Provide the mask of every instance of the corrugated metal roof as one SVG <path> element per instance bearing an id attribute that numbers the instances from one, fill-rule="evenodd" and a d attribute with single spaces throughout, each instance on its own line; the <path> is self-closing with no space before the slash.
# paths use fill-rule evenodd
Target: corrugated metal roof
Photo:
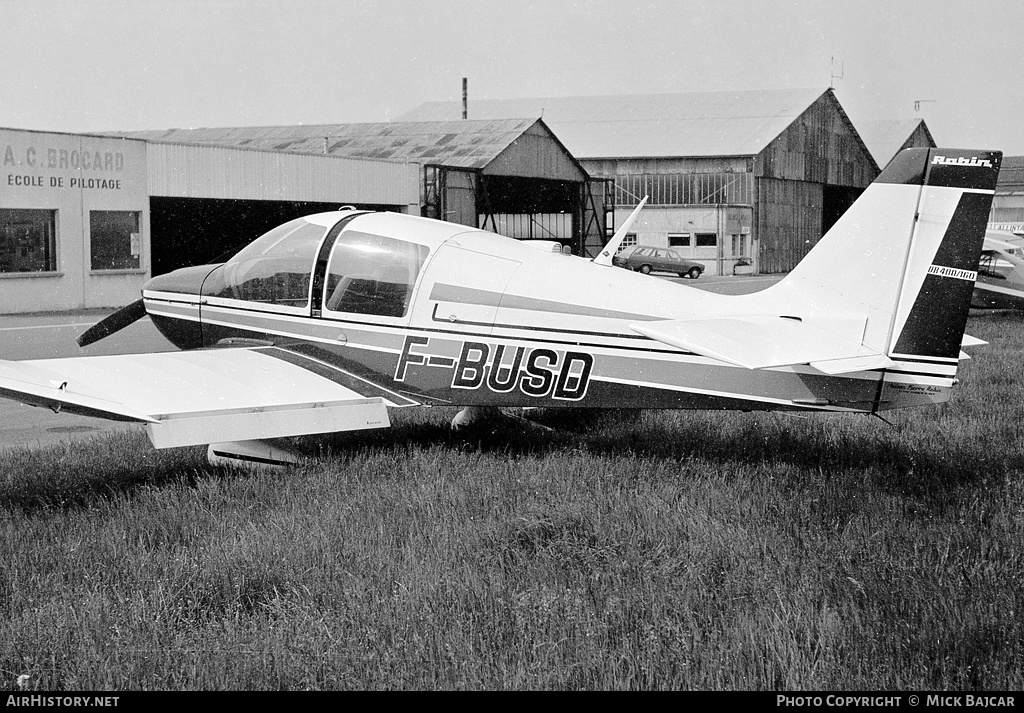
<path id="1" fill-rule="evenodd" d="M 330 124 L 263 127 L 235 127 L 112 132 L 112 135 L 144 139 L 157 142 L 241 147 L 268 150 L 444 165 L 448 167 L 482 169 L 539 120 L 514 118 L 495 120 L 465 120 L 386 123 Z"/>
<path id="2" fill-rule="evenodd" d="M 512 116 L 540 116 L 575 157 L 582 159 L 637 157 L 725 156 L 753 156 L 760 152 L 829 89 L 790 89 L 573 97 L 554 97 L 496 100 L 469 100 L 468 114 L 475 119 L 494 119 Z M 461 117 L 461 101 L 426 103 L 396 118 L 395 122 L 448 120 Z"/>
<path id="3" fill-rule="evenodd" d="M 856 122 L 856 128 L 861 137 L 879 166 L 884 167 L 904 146 L 919 128 L 924 131 L 930 140 L 931 135 L 923 119 L 918 118 L 906 119 L 872 120 Z M 934 140 L 930 143 L 934 147 Z"/>

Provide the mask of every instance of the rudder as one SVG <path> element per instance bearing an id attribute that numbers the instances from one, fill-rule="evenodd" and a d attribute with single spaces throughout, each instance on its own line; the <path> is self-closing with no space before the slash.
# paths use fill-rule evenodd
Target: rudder
<path id="1" fill-rule="evenodd" d="M 921 191 L 899 301 L 891 329 L 888 355 L 894 358 L 918 358 L 957 361 L 967 320 L 981 251 L 1002 155 L 998 152 L 945 149 L 916 149 L 899 171 L 889 173 L 889 167 L 875 180 L 921 184 Z"/>

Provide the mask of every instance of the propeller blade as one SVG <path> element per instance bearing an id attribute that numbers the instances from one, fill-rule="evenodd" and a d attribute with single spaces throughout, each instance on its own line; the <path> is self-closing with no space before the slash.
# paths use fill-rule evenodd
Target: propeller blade
<path id="1" fill-rule="evenodd" d="M 97 323 L 80 335 L 77 340 L 79 346 L 84 347 L 108 336 L 128 326 L 143 317 L 147 314 L 143 299 L 140 299 L 120 309 Z"/>

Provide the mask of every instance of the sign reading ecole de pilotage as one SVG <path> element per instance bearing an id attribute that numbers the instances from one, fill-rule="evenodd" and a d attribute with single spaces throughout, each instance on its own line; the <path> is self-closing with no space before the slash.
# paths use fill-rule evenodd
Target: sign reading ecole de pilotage
<path id="1" fill-rule="evenodd" d="M 14 188 L 88 189 L 118 191 L 128 186 L 124 176 L 128 162 L 125 151 L 101 146 L 80 146 L 76 140 L 72 146 L 0 143 L 0 164 L 4 172 L 2 186 Z M 117 142 L 117 148 L 123 146 L 122 142 Z"/>

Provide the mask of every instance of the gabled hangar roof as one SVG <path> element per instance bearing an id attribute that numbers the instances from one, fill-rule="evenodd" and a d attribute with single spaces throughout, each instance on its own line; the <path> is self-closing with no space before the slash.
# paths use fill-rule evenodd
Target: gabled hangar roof
<path id="1" fill-rule="evenodd" d="M 112 135 L 144 139 L 155 142 L 242 147 L 268 150 L 433 164 L 456 168 L 483 169 L 496 160 L 526 134 L 539 131 L 553 137 L 549 129 L 537 118 L 521 119 L 461 120 L 457 120 L 280 126 L 266 127 L 235 127 L 156 130 L 117 132 Z"/>
<path id="2" fill-rule="evenodd" d="M 916 146 L 936 147 L 936 143 L 923 119 L 914 118 L 910 119 L 895 119 L 859 121 L 854 125 L 878 165 L 883 168 L 902 148 Z"/>
<path id="3" fill-rule="evenodd" d="M 786 89 L 572 97 L 553 97 L 497 100 L 468 100 L 469 117 L 482 120 L 513 116 L 541 116 L 573 155 L 581 159 L 637 157 L 658 158 L 710 156 L 756 156 L 829 89 Z M 397 118 L 395 122 L 447 120 L 461 117 L 461 101 L 426 102 Z"/>

